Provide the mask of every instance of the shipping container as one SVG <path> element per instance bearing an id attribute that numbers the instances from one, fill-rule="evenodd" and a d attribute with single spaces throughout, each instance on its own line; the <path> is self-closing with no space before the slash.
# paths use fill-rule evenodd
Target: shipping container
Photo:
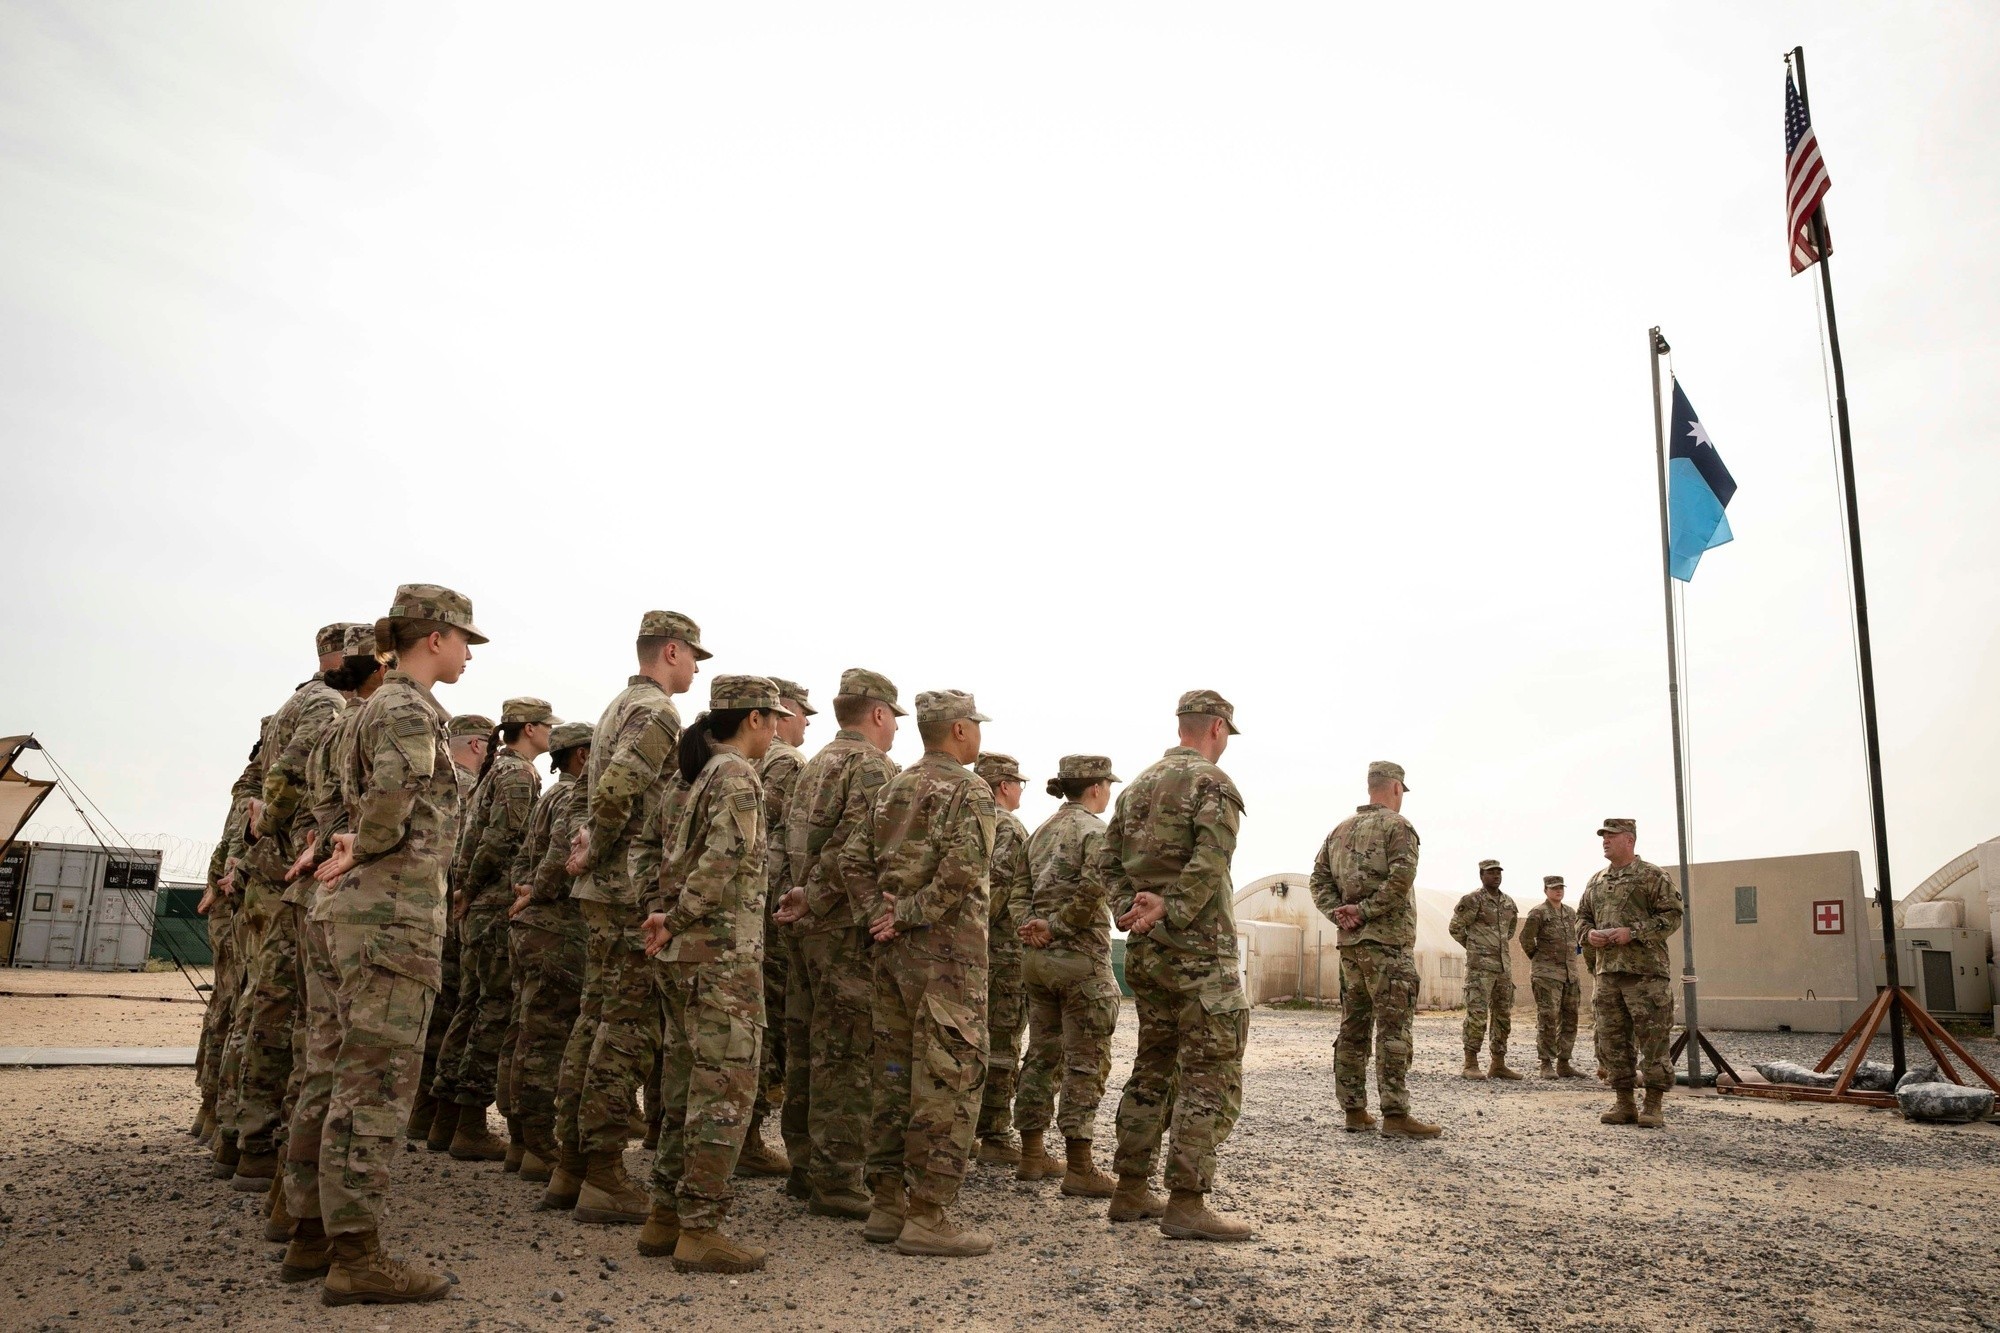
<path id="1" fill-rule="evenodd" d="M 148 849 L 118 849 L 109 853 L 101 847 L 33 842 L 27 846 L 27 872 L 20 891 L 13 962 L 15 966 L 109 971 L 143 969 L 151 945 L 154 903 L 159 881 L 161 852 Z"/>

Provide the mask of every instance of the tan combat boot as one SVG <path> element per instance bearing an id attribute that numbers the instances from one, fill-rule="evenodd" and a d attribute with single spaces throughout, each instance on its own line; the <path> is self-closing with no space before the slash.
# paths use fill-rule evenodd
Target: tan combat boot
<path id="1" fill-rule="evenodd" d="M 520 1170 L 527 1148 L 519 1117 L 515 1115 L 507 1115 L 505 1119 L 508 1129 L 508 1142 L 503 1164 L 503 1172 L 516 1174 Z"/>
<path id="2" fill-rule="evenodd" d="M 531 1147 L 524 1150 L 519 1171 L 520 1178 L 531 1183 L 546 1183 L 551 1180 L 552 1172 L 550 1164 Z"/>
<path id="3" fill-rule="evenodd" d="M 438 1109 L 438 1104 L 428 1089 L 419 1089 L 413 1102 L 411 1112 L 405 1126 L 404 1137 L 410 1140 L 426 1140 Z"/>
<path id="4" fill-rule="evenodd" d="M 870 1211 L 863 1230 L 864 1239 L 870 1243 L 885 1244 L 894 1242 L 900 1235 L 907 1211 L 905 1188 L 901 1180 L 891 1176 L 883 1176 L 876 1179 Z"/>
<path id="5" fill-rule="evenodd" d="M 324 1230 L 321 1217 L 300 1218 L 283 1256 L 280 1277 L 285 1283 L 296 1283 L 321 1277 L 328 1269 L 331 1259 L 331 1243 Z"/>
<path id="6" fill-rule="evenodd" d="M 1171 1238 L 1229 1242 L 1250 1240 L 1254 1232 L 1253 1225 L 1239 1218 L 1217 1214 L 1206 1206 L 1204 1194 L 1195 1191 L 1173 1190 L 1159 1224 L 1161 1233 Z"/>
<path id="7" fill-rule="evenodd" d="M 1507 1066 L 1503 1055 L 1497 1053 L 1492 1056 L 1488 1071 L 1488 1077 L 1495 1080 L 1514 1081 L 1519 1081 L 1523 1080 L 1523 1075 Z"/>
<path id="8" fill-rule="evenodd" d="M 189 1136 L 198 1139 L 200 1138 L 207 1115 L 207 1106 L 205 1101 L 197 1110 L 188 1130 Z"/>
<path id="9" fill-rule="evenodd" d="M 381 1253 L 376 1232 L 345 1233 L 331 1238 L 331 1258 L 320 1298 L 324 1305 L 415 1303 L 443 1299 L 450 1291 L 450 1283 L 439 1275 L 394 1261 Z"/>
<path id="10" fill-rule="evenodd" d="M 209 1106 L 204 1109 L 197 1135 L 197 1142 L 205 1146 L 210 1144 L 216 1132 L 217 1124 L 213 1108 Z"/>
<path id="11" fill-rule="evenodd" d="M 1067 1167 L 1061 1183 L 1061 1193 L 1071 1197 L 1110 1198 L 1116 1191 L 1117 1183 L 1116 1179 L 1098 1170 L 1092 1160 L 1092 1139 L 1066 1138 Z"/>
<path id="12" fill-rule="evenodd" d="M 871 1212 L 871 1202 L 868 1196 L 846 1188 L 825 1189 L 815 1188 L 808 1202 L 808 1211 L 815 1215 L 865 1221 Z"/>
<path id="13" fill-rule="evenodd" d="M 1120 1175 L 1108 1208 L 1108 1220 L 1114 1223 L 1130 1222 L 1163 1217 L 1168 1205 L 1168 1200 L 1149 1191 L 1147 1178 L 1140 1176 L 1126 1176 Z"/>
<path id="14" fill-rule="evenodd" d="M 1665 1122 L 1663 1104 L 1664 1090 L 1648 1088 L 1645 1093 L 1644 1105 L 1633 1121 L 1638 1127 L 1655 1128 L 1664 1128 Z"/>
<path id="15" fill-rule="evenodd" d="M 574 1209 L 574 1217 L 581 1223 L 638 1225 L 644 1222 L 650 1210 L 650 1200 L 625 1171 L 622 1151 L 614 1149 L 587 1154 L 585 1172 Z"/>
<path id="16" fill-rule="evenodd" d="M 1556 1066 L 1556 1078 L 1577 1078 L 1582 1076 L 1573 1067 L 1570 1061 L 1566 1059 L 1558 1059 Z"/>
<path id="17" fill-rule="evenodd" d="M 454 1131 L 448 1145 L 448 1151 L 455 1160 L 468 1161 L 504 1161 L 509 1153 L 509 1143 L 492 1132 L 484 1106 L 462 1106 L 454 1126 Z"/>
<path id="18" fill-rule="evenodd" d="M 1021 1145 L 1015 1142 L 1013 1134 L 987 1134 L 979 1140 L 979 1160 L 990 1166 L 1019 1166 L 1021 1162 Z"/>
<path id="19" fill-rule="evenodd" d="M 1045 1134 L 1041 1132 L 1023 1132 L 1020 1159 L 1014 1178 L 1023 1181 L 1034 1181 L 1056 1178 L 1064 1173 L 1064 1164 L 1048 1154 L 1045 1145 Z"/>
<path id="20" fill-rule="evenodd" d="M 752 1272 L 763 1268 L 767 1255 L 763 1248 L 734 1240 L 717 1229 L 682 1229 L 672 1255 L 672 1266 L 679 1272 L 705 1272 L 731 1274 Z"/>
<path id="21" fill-rule="evenodd" d="M 750 1122 L 734 1173 L 738 1176 L 750 1178 L 771 1178 L 787 1176 L 791 1170 L 790 1158 L 781 1150 L 773 1151 L 763 1139 L 761 1132 L 765 1117 L 755 1116 Z"/>
<path id="22" fill-rule="evenodd" d="M 273 1178 L 267 1200 L 267 1215 L 264 1227 L 265 1240 L 274 1243 L 284 1243 L 294 1236 L 295 1219 L 290 1215 L 283 1188 L 282 1177 Z"/>
<path id="23" fill-rule="evenodd" d="M 1342 1128 L 1347 1132 L 1362 1132 L 1375 1129 L 1378 1123 L 1376 1118 L 1364 1107 L 1344 1110 L 1345 1122 Z"/>
<path id="24" fill-rule="evenodd" d="M 1482 1080 L 1486 1078 L 1486 1074 L 1480 1067 L 1477 1051 L 1468 1051 L 1465 1056 L 1465 1060 L 1462 1077 L 1468 1080 Z"/>
<path id="25" fill-rule="evenodd" d="M 1548 1060 L 1542 1060 L 1539 1065 L 1538 1076 L 1543 1079 L 1552 1079 L 1556 1077 L 1553 1065 Z"/>
<path id="26" fill-rule="evenodd" d="M 241 1154 L 230 1183 L 233 1190 L 246 1193 L 269 1191 L 272 1181 L 278 1177 L 279 1160 L 277 1151 Z"/>
<path id="27" fill-rule="evenodd" d="M 987 1254 L 993 1247 L 994 1241 L 992 1235 L 963 1228 L 949 1218 L 938 1205 L 912 1201 L 908 1205 L 903 1227 L 894 1243 L 898 1252 L 908 1255 L 943 1257 L 969 1257 Z"/>
<path id="28" fill-rule="evenodd" d="M 644 1257 L 666 1257 L 672 1255 L 680 1237 L 681 1231 L 676 1207 L 671 1203 L 664 1204 L 654 1201 L 638 1236 L 637 1250 Z"/>
<path id="29" fill-rule="evenodd" d="M 1600 1123 L 1611 1125 L 1622 1125 L 1633 1124 L 1637 1121 L 1638 1113 L 1633 1090 L 1628 1088 L 1615 1090 L 1616 1101 L 1612 1107 L 1601 1114 Z"/>
<path id="30" fill-rule="evenodd" d="M 1380 1132 L 1385 1137 L 1399 1137 L 1423 1139 L 1435 1138 L 1442 1132 L 1439 1126 L 1420 1121 L 1406 1113 L 1398 1114 L 1384 1114 Z"/>
<path id="31" fill-rule="evenodd" d="M 569 1210 L 576 1207 L 586 1166 L 582 1155 L 565 1147 L 560 1152 L 557 1163 L 552 1172 L 548 1187 L 538 1206 L 539 1211 Z"/>
<path id="32" fill-rule="evenodd" d="M 455 1102 L 437 1102 L 425 1139 L 426 1146 L 430 1152 L 444 1152 L 448 1150 L 455 1136 L 463 1108 Z"/>
<path id="33" fill-rule="evenodd" d="M 211 1177 L 222 1180 L 233 1180 L 241 1155 L 234 1132 L 225 1127 L 219 1133 L 212 1156 Z"/>

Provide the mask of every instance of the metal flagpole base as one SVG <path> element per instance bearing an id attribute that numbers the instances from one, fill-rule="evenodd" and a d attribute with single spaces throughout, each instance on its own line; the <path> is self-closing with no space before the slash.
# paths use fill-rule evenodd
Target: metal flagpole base
<path id="1" fill-rule="evenodd" d="M 1716 1073 L 1705 1072 L 1694 1086 L 1717 1086 L 1717 1073 L 1725 1075 L 1732 1081 L 1741 1082 L 1741 1078 L 1699 1027 L 1684 1028 L 1675 1038 L 1670 1051 L 1669 1063 L 1677 1066 L 1691 1036 L 1698 1042 L 1698 1047 L 1711 1061 Z M 1686 1069 L 1676 1069 L 1676 1085 L 1690 1087 L 1690 1079 Z"/>
<path id="2" fill-rule="evenodd" d="M 1966 1072 L 2000 1096 L 2000 1082 L 1922 1007 L 1915 997 L 1899 989 L 1885 987 L 1818 1063 L 1814 1071 L 1824 1073 L 1852 1048 L 1838 1082 L 1830 1089 L 1766 1083 L 1747 1084 L 1737 1080 L 1717 1086 L 1723 1094 L 1762 1097 L 1776 1100 L 1829 1102 L 1894 1109 L 1898 1104 L 1894 1093 L 1854 1089 L 1851 1084 L 1872 1041 L 1892 1009 L 1899 1011 L 1925 1043 L 1945 1080 L 1963 1086 L 1972 1086 L 1971 1078 L 1962 1077 L 1952 1061 L 1953 1055 L 1966 1066 Z"/>

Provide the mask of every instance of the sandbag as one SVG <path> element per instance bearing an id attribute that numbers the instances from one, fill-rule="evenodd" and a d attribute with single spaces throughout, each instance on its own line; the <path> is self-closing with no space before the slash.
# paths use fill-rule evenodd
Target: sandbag
<path id="1" fill-rule="evenodd" d="M 1895 1085 L 1899 1091 L 1903 1086 L 1924 1083 L 1946 1082 L 1937 1065 L 1932 1064 L 1910 1066 L 1902 1078 Z"/>
<path id="2" fill-rule="evenodd" d="M 1775 1061 L 1753 1065 L 1757 1072 L 1770 1082 L 1818 1088 L 1833 1088 L 1838 1080 L 1838 1075 L 1834 1073 L 1819 1073 L 1806 1066 L 1788 1061 Z"/>
<path id="3" fill-rule="evenodd" d="M 1864 1059 L 1859 1066 L 1850 1087 L 1861 1090 L 1887 1092 L 1893 1091 L 1897 1083 L 1893 1063 Z M 1923 1081 L 1934 1081 L 1938 1073 L 1933 1069 L 1931 1079 Z"/>
<path id="4" fill-rule="evenodd" d="M 1899 1107 L 1907 1119 L 1919 1121 L 1961 1123 L 1984 1119 L 1993 1112 L 1995 1097 L 1991 1091 L 1983 1088 L 1969 1088 L 1946 1082 L 1931 1082 L 1900 1085 L 1896 1093 Z"/>

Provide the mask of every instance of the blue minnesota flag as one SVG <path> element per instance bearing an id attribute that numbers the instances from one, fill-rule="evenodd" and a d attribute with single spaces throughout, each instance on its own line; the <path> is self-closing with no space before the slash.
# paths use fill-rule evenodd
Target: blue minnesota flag
<path id="1" fill-rule="evenodd" d="M 1688 400 L 1675 379 L 1668 465 L 1670 540 L 1670 572 L 1675 579 L 1690 582 L 1703 552 L 1734 539 L 1724 511 L 1736 491 L 1736 485 Z"/>

